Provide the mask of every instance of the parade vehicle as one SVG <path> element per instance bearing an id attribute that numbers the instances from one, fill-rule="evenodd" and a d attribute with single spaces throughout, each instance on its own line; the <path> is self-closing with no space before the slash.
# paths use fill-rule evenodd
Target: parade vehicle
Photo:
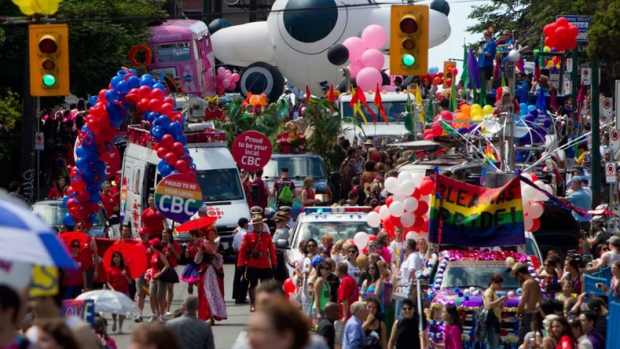
<path id="1" fill-rule="evenodd" d="M 369 124 L 364 124 L 359 115 L 355 114 L 354 110 L 350 105 L 353 95 L 349 93 L 342 93 L 339 97 L 338 103 L 343 118 L 351 118 L 357 120 L 356 124 L 349 122 L 343 121 L 342 126 L 345 137 L 350 140 L 353 145 L 356 139 L 359 146 L 361 145 L 363 138 L 372 137 L 377 149 L 404 139 L 409 139 L 409 131 L 406 130 L 404 125 L 407 114 L 407 102 L 415 101 L 415 95 L 403 92 L 381 92 L 381 103 L 388 120 L 387 124 L 374 103 L 375 93 L 363 92 L 369 108 L 372 109 L 376 116 L 376 123 L 374 123 L 371 115 L 364 105 L 359 106 Z"/>
<path id="2" fill-rule="evenodd" d="M 428 176 L 433 175 L 436 169 L 439 169 L 439 174 L 448 175 L 455 179 L 474 185 L 479 185 L 482 169 L 482 164 L 480 160 L 475 161 L 466 159 L 463 155 L 443 155 L 442 156 L 429 160 L 417 160 L 411 163 L 402 166 L 398 168 L 398 172 L 408 172 L 412 174 L 420 174 L 424 176 Z"/>
<path id="3" fill-rule="evenodd" d="M 68 211 L 67 207 L 63 203 L 63 199 L 53 199 L 51 200 L 42 200 L 37 202 L 31 206 L 31 210 L 52 228 L 59 228 L 63 223 L 63 218 Z M 95 220 L 91 229 L 88 230 L 87 234 L 92 237 L 101 238 L 109 238 L 112 234 L 111 225 L 118 223 L 118 218 L 108 218 L 104 208 L 102 207 L 100 211 L 95 214 Z"/>
<path id="4" fill-rule="evenodd" d="M 289 241 L 278 240 L 276 244 L 278 248 L 287 249 L 286 253 L 287 263 L 290 275 L 294 275 L 294 268 L 295 262 L 299 260 L 301 255 L 298 249 L 299 242 L 303 240 L 313 239 L 317 242 L 319 247 L 322 247 L 321 237 L 325 234 L 331 234 L 335 242 L 342 239 L 345 240 L 353 239 L 356 233 L 360 232 L 364 232 L 370 235 L 377 235 L 379 230 L 368 225 L 367 220 L 367 214 L 372 211 L 372 208 L 367 206 L 337 206 L 333 207 L 307 207 L 297 218 L 295 226 L 289 235 Z"/>
<path id="5" fill-rule="evenodd" d="M 577 250 L 582 254 L 582 242 L 583 236 L 579 227 L 571 212 L 560 206 L 550 201 L 544 203 L 544 211 L 540 219 L 540 227 L 535 233 L 536 239 L 543 255 L 552 250 L 556 252 L 560 256 L 565 256 L 569 250 Z"/>
<path id="6" fill-rule="evenodd" d="M 432 298 L 429 319 L 433 325 L 442 320 L 433 313 L 433 304 L 444 305 L 451 304 L 456 306 L 459 313 L 464 313 L 464 339 L 476 341 L 473 337 L 474 314 L 483 304 L 483 295 L 488 286 L 492 276 L 497 273 L 505 279 L 501 290 L 496 293 L 500 296 L 507 295 L 508 301 L 503 308 L 501 317 L 500 342 L 504 344 L 517 342 L 517 337 L 514 326 L 518 323 L 517 308 L 521 295 L 521 286 L 517 280 L 509 275 L 510 270 L 506 262 L 507 258 L 512 258 L 516 262 L 522 262 L 528 264 L 528 270 L 534 279 L 538 281 L 531 258 L 524 254 L 516 252 L 503 250 L 475 250 L 449 250 L 441 251 L 439 261 L 434 274 L 429 292 L 429 298 Z M 440 339 L 440 332 L 432 326 L 428 337 L 432 339 Z"/>
<path id="7" fill-rule="evenodd" d="M 213 129 L 213 123 L 189 124 L 185 131 L 188 141 L 186 145 L 196 166 L 196 179 L 201 189 L 204 202 L 208 209 L 208 215 L 218 218 L 215 223 L 222 246 L 225 250 L 233 250 L 223 247 L 224 243 L 231 247 L 233 236 L 233 231 L 237 226 L 238 220 L 243 217 L 250 217 L 247 201 L 240 179 L 240 175 L 236 164 L 228 148 L 224 132 Z M 142 211 L 148 207 L 148 197 L 162 178 L 157 169 L 160 159 L 151 147 L 155 144 L 155 140 L 147 130 L 142 129 L 136 125 L 128 126 L 127 134 L 128 142 L 123 163 L 121 184 L 121 214 L 125 223 L 130 223 L 135 237 L 141 226 L 140 218 Z M 187 232 L 175 232 L 175 238 L 180 244 L 189 241 L 189 236 Z M 169 222 L 170 226 L 174 226 L 173 222 Z"/>

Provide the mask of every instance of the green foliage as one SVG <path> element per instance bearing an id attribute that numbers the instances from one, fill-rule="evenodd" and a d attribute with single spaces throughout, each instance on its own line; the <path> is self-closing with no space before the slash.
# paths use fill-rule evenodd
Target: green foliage
<path id="1" fill-rule="evenodd" d="M 276 117 L 277 113 L 275 104 L 270 104 L 267 108 L 263 109 L 259 116 L 253 116 L 244 111 L 242 107 L 243 99 L 239 97 L 231 99 L 233 100 L 226 105 L 224 112 L 229 121 L 223 122 L 216 120 L 215 125 L 216 128 L 225 132 L 229 148 L 234 140 L 237 136 L 244 131 L 255 130 L 262 133 L 270 139 L 273 145 L 276 135 L 280 128 L 280 119 Z"/>
<path id="2" fill-rule="evenodd" d="M 596 59 L 606 63 L 611 68 L 609 72 L 614 80 L 620 78 L 620 48 L 618 44 L 620 41 L 620 2 L 612 0 L 605 0 L 598 3 L 601 9 L 606 9 L 598 11 L 594 14 L 593 19 L 588 31 L 588 56 L 592 59 Z"/>
<path id="3" fill-rule="evenodd" d="M 309 128 L 312 129 L 312 135 L 307 138 L 306 143 L 309 152 L 320 156 L 326 161 L 329 172 L 337 171 L 340 165 L 339 159 L 343 159 L 343 149 L 337 142 L 338 136 L 343 135 L 342 124 L 342 116 L 336 104 L 324 99 L 319 100 L 312 99 L 310 103 L 306 107 L 306 112 L 304 120 Z"/>
<path id="4" fill-rule="evenodd" d="M 157 9 L 165 2 L 162 0 L 66 0 L 61 2 L 57 18 L 61 22 L 65 19 L 69 20 L 71 92 L 81 98 L 96 94 L 102 89 L 107 87 L 110 78 L 123 66 L 129 67 L 128 52 L 131 46 L 146 43 L 148 36 L 148 25 L 158 24 L 164 21 L 166 13 Z M 0 63 L 3 68 L 3 79 L 0 79 L 0 89 L 8 88 L 21 94 L 24 89 L 25 65 L 28 61 L 27 56 L 27 26 L 4 26 L 4 42 L 0 31 Z M 3 0 L 0 4 L 0 13 L 5 15 L 20 16 L 19 10 L 11 1 Z M 53 105 L 61 100 L 57 98 L 44 99 L 41 101 L 43 106 Z M 108 21 L 100 21 L 107 18 L 111 19 Z"/>
<path id="5" fill-rule="evenodd" d="M 9 90 L 5 90 L 3 93 L 0 93 L 0 119 L 6 119 L 8 128 L 13 129 L 17 121 L 21 119 L 22 115 L 22 107 L 21 103 L 17 94 Z"/>
<path id="6" fill-rule="evenodd" d="M 0 172 L 0 186 L 6 187 L 11 180 L 17 178 L 19 166 L 19 155 L 20 145 L 22 141 L 19 127 L 22 116 L 22 107 L 17 94 L 8 90 L 6 90 L 0 93 L 0 119 L 6 119 L 10 134 L 0 136 L 0 161 L 6 170 Z"/>

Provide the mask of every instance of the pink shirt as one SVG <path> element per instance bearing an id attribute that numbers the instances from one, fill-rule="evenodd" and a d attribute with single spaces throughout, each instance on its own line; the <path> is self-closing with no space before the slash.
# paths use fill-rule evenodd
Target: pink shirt
<path id="1" fill-rule="evenodd" d="M 454 325 L 446 325 L 444 332 L 444 349 L 463 349 L 462 333 L 458 326 Z"/>

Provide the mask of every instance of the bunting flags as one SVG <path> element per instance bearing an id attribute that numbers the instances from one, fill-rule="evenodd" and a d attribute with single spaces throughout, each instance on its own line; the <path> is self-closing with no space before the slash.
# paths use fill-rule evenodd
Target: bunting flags
<path id="1" fill-rule="evenodd" d="M 484 71 L 481 71 L 480 75 L 481 77 L 481 87 L 479 97 L 479 104 L 482 106 L 486 105 L 487 92 L 486 89 L 486 79 Z"/>
<path id="2" fill-rule="evenodd" d="M 535 80 L 537 83 L 540 79 L 541 72 L 540 69 L 540 59 L 536 54 L 534 58 L 535 68 L 534 74 L 535 78 Z"/>
<path id="3" fill-rule="evenodd" d="M 388 125 L 389 125 L 387 116 L 386 115 L 385 111 L 382 105 L 382 100 L 379 86 L 377 83 L 376 91 L 373 103 L 377 107 L 378 111 L 382 116 L 387 126 Z"/>
<path id="4" fill-rule="evenodd" d="M 476 89 L 475 85 L 476 86 L 481 86 L 480 81 L 480 69 L 479 69 L 477 60 L 471 49 L 468 52 L 467 61 L 469 78 L 474 87 L 472 88 Z"/>
<path id="5" fill-rule="evenodd" d="M 556 97 L 556 93 L 555 89 L 554 89 L 550 91 L 550 108 L 555 112 L 557 112 L 558 108 L 558 105 Z"/>
<path id="6" fill-rule="evenodd" d="M 450 97 L 449 112 L 453 112 L 458 109 L 456 94 L 456 78 L 455 76 L 452 80 L 451 88 L 450 93 Z"/>
<path id="7" fill-rule="evenodd" d="M 427 114 L 428 118 L 432 120 L 434 115 L 434 106 L 433 99 L 433 95 L 432 93 L 429 95 L 429 99 L 427 103 Z"/>
<path id="8" fill-rule="evenodd" d="M 545 115 L 547 114 L 545 97 L 545 93 L 543 88 L 540 88 L 539 90 L 539 94 L 535 105 L 536 105 L 537 108 L 545 113 Z"/>
<path id="9" fill-rule="evenodd" d="M 369 112 L 373 119 L 373 123 L 376 124 L 376 115 L 372 109 L 368 106 L 366 98 L 363 92 L 360 87 L 357 87 L 356 92 L 357 95 L 358 93 L 358 99 L 361 103 L 361 104 L 365 106 L 368 112 Z"/>
<path id="10" fill-rule="evenodd" d="M 520 103 L 524 103 L 528 105 L 529 105 L 529 92 L 527 89 L 528 84 L 524 84 L 522 90 L 521 96 Z"/>
<path id="11" fill-rule="evenodd" d="M 361 104 L 359 98 L 359 88 L 355 91 L 352 86 L 350 90 L 354 91 L 350 102 L 349 103 L 353 111 L 353 117 L 355 118 L 356 115 L 359 114 L 361 118 L 365 125 L 369 125 L 368 124 L 367 120 L 361 108 Z"/>

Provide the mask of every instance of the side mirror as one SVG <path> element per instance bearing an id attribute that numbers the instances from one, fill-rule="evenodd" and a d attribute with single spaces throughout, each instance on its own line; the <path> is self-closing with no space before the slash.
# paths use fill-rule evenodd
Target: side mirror
<path id="1" fill-rule="evenodd" d="M 330 175 L 331 182 L 332 181 L 336 181 L 334 182 L 340 181 L 342 177 L 340 173 L 338 172 L 332 172 Z"/>
<path id="2" fill-rule="evenodd" d="M 287 239 L 278 239 L 276 242 L 275 247 L 279 249 L 290 249 L 289 244 Z"/>
<path id="3" fill-rule="evenodd" d="M 120 220 L 118 216 L 114 215 L 113 214 L 108 220 L 109 225 L 115 225 L 120 223 Z"/>

